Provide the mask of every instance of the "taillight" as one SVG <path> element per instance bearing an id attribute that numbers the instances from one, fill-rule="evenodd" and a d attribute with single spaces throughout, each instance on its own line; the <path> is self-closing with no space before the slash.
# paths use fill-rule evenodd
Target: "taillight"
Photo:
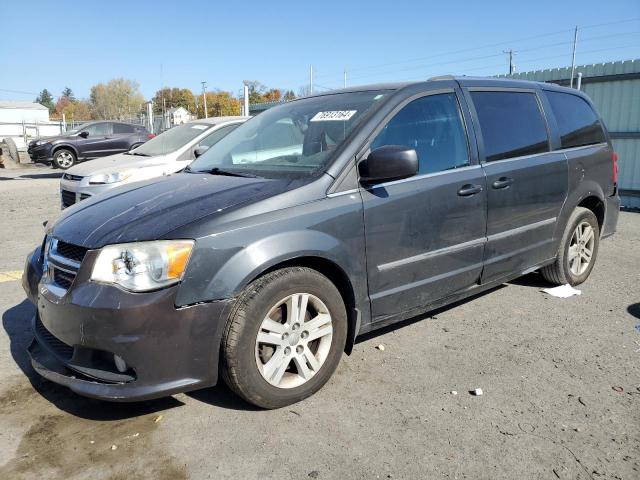
<path id="1" fill-rule="evenodd" d="M 612 152 L 612 157 L 613 178 L 614 185 L 617 185 L 618 181 L 618 156 L 616 152 Z"/>
<path id="2" fill-rule="evenodd" d="M 148 139 L 151 139 L 155 137 L 156 135 L 152 133 L 149 133 L 148 135 Z"/>

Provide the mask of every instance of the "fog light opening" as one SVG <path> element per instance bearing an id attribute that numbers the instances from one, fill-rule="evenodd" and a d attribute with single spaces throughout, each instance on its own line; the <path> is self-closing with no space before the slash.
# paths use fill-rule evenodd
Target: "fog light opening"
<path id="1" fill-rule="evenodd" d="M 119 356 L 114 354 L 114 362 L 117 369 L 120 373 L 123 373 L 127 371 L 127 365 L 125 361 Z"/>

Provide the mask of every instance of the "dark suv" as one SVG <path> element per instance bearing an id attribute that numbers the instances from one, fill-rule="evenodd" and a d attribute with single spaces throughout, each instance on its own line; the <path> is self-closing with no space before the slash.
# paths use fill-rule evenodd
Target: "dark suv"
<path id="1" fill-rule="evenodd" d="M 47 137 L 29 142 L 28 153 L 33 162 L 51 164 L 58 168 L 67 169 L 79 161 L 125 152 L 142 144 L 155 135 L 149 133 L 144 126 L 112 121 L 98 121 L 84 124 L 59 136 Z"/>
<path id="2" fill-rule="evenodd" d="M 532 82 L 464 77 L 342 90 L 292 101 L 261 113 L 223 138 L 181 173 L 117 188 L 70 207 L 48 230 L 42 244 L 27 259 L 22 285 L 38 309 L 33 321 L 35 339 L 28 350 L 38 373 L 83 395 L 110 400 L 144 399 L 215 385 L 219 374 L 243 399 L 265 408 L 281 407 L 311 395 L 326 382 L 359 335 L 476 294 L 537 269 L 550 283 L 575 285 L 587 280 L 596 260 L 600 239 L 615 232 L 619 209 L 616 156 L 602 122 L 588 98 L 577 90 Z"/>

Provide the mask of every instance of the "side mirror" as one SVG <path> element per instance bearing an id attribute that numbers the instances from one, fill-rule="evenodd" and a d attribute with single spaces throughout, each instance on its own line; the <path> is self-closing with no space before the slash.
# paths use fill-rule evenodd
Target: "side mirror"
<path id="1" fill-rule="evenodd" d="M 87 131 L 82 131 L 77 135 L 83 138 L 87 138 L 89 136 L 89 132 Z"/>
<path id="2" fill-rule="evenodd" d="M 209 148 L 208 146 L 199 146 L 201 147 L 197 147 L 194 151 L 194 155 L 196 159 L 197 158 L 204 154 Z"/>
<path id="3" fill-rule="evenodd" d="M 415 149 L 406 146 L 390 145 L 377 148 L 371 152 L 367 158 L 359 162 L 358 169 L 361 183 L 366 184 L 372 184 L 401 179 L 413 176 L 418 172 L 419 161 Z"/>

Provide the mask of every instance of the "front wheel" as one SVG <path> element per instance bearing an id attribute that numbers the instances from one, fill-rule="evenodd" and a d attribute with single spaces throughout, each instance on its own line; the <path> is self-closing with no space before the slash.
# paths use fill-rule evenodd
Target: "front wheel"
<path id="1" fill-rule="evenodd" d="M 600 235 L 599 225 L 596 217 L 591 210 L 581 207 L 577 207 L 569 218 L 560 246 L 557 257 L 554 263 L 541 269 L 542 276 L 551 283 L 559 285 L 567 284 L 576 285 L 583 283 L 589 276 L 594 266 L 598 252 Z"/>
<path id="2" fill-rule="evenodd" d="M 228 385 L 240 396 L 250 403 L 263 408 L 279 408 L 299 401 L 313 394 L 326 383 L 338 365 L 346 342 L 347 328 L 346 310 L 341 295 L 332 282 L 315 270 L 303 267 L 291 267 L 272 272 L 256 280 L 243 291 L 229 317 L 222 340 L 222 375 Z"/>
<path id="3" fill-rule="evenodd" d="M 71 167 L 75 164 L 76 160 L 76 156 L 72 151 L 65 149 L 60 149 L 54 153 L 53 158 L 53 167 L 58 168 L 65 170 Z"/>

